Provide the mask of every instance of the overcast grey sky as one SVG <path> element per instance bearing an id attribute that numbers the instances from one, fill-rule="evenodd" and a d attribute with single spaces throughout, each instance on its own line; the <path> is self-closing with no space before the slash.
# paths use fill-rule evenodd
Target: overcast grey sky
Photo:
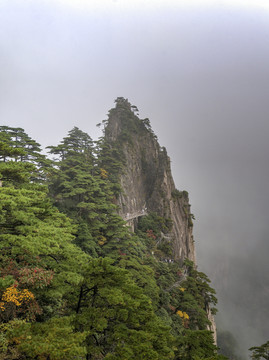
<path id="1" fill-rule="evenodd" d="M 57 144 L 74 125 L 96 138 L 101 135 L 95 125 L 105 118 L 116 97 L 123 96 L 139 108 L 141 117 L 148 117 L 161 145 L 166 147 L 172 161 L 174 179 L 178 188 L 189 190 L 193 211 L 196 217 L 195 236 L 200 269 L 208 273 L 218 291 L 221 311 L 221 326 L 231 327 L 242 344 L 247 348 L 268 340 L 269 330 L 264 320 L 269 314 L 257 298 L 267 299 L 263 304 L 269 304 L 268 262 L 269 208 L 268 165 L 269 95 L 269 4 L 264 1 L 238 0 L 230 1 L 190 0 L 186 1 L 158 0 L 154 1 L 130 0 L 0 0 L 0 124 L 21 127 L 44 147 Z M 239 299 L 249 297 L 252 305 Z M 254 320 L 249 311 L 257 312 Z M 256 298 L 250 297 L 254 291 Z"/>

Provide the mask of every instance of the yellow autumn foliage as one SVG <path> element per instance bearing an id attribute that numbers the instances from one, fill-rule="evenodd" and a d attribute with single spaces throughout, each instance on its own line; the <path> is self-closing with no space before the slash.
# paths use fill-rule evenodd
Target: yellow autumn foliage
<path id="1" fill-rule="evenodd" d="M 105 237 L 101 235 L 99 238 L 98 244 L 101 246 L 105 244 L 107 240 L 106 237 Z"/>
<path id="2" fill-rule="evenodd" d="M 185 319 L 189 319 L 189 315 L 185 312 L 183 312 L 180 310 L 179 310 L 175 313 L 178 315 L 182 318 Z"/>
<path id="3" fill-rule="evenodd" d="M 108 177 L 108 173 L 105 169 L 101 168 L 100 170 L 100 174 L 101 178 L 106 179 Z"/>
<path id="4" fill-rule="evenodd" d="M 184 317 L 183 312 L 180 310 L 179 310 L 175 313 L 178 315 L 182 318 Z"/>
<path id="5" fill-rule="evenodd" d="M 17 306 L 21 306 L 23 302 L 29 302 L 30 300 L 34 300 L 34 296 L 32 292 L 31 292 L 27 289 L 18 290 L 15 286 L 9 286 L 5 291 L 2 296 L 2 298 L 0 304 L 0 308 L 3 312 L 5 309 L 5 305 L 8 303 L 13 303 Z"/>
<path id="6" fill-rule="evenodd" d="M 189 319 L 189 315 L 185 312 L 183 312 L 183 315 L 184 319 Z"/>

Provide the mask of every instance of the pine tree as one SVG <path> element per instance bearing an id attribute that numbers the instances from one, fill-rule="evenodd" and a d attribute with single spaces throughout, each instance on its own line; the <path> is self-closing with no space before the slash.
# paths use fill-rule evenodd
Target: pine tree
<path id="1" fill-rule="evenodd" d="M 55 147 L 50 147 L 50 153 L 56 155 L 60 153 L 60 157 L 50 178 L 50 192 L 57 207 L 75 220 L 78 225 L 78 234 L 75 241 L 83 250 L 93 256 L 101 256 L 108 253 L 117 252 L 117 246 L 114 246 L 124 237 L 129 237 L 128 230 L 123 226 L 124 222 L 116 213 L 116 206 L 113 202 L 113 194 L 109 180 L 106 171 L 98 166 L 93 155 L 94 151 L 91 140 L 88 135 L 75 128 L 69 132 L 68 136 L 64 138 L 60 145 Z"/>
<path id="2" fill-rule="evenodd" d="M 257 360 L 255 359 L 259 360 L 262 359 L 269 360 L 269 341 L 268 341 L 260 346 L 255 346 L 250 348 L 249 350 L 252 351 L 251 358 Z"/>
<path id="3" fill-rule="evenodd" d="M 81 287 L 79 300 L 77 306 L 77 310 L 76 327 L 81 331 L 85 331 L 88 333 L 86 341 L 88 355 L 86 359 L 97 359 L 101 358 L 108 359 L 166 359 L 173 358 L 173 353 L 169 345 L 172 340 L 168 327 L 160 320 L 156 316 L 153 311 L 150 299 L 144 295 L 142 289 L 138 287 L 130 277 L 127 270 L 122 269 L 114 265 L 112 259 L 104 258 L 94 259 L 90 262 L 85 274 L 85 280 Z"/>
<path id="4" fill-rule="evenodd" d="M 88 262 L 88 257 L 79 249 L 72 242 L 76 228 L 67 217 L 55 208 L 48 197 L 46 186 L 35 183 L 31 180 L 33 171 L 38 175 L 38 169 L 26 160 L 20 161 L 15 161 L 10 157 L 14 155 L 12 146 L 4 145 L 5 152 L 0 163 L 0 178 L 1 182 L 0 193 L 0 280 L 0 322 L 2 322 L 3 336 L 0 342 L 5 358 L 17 359 L 13 355 L 18 353 L 18 358 L 31 358 L 25 348 L 27 341 L 23 337 L 15 341 L 17 332 L 24 333 L 25 319 L 29 322 L 27 329 L 30 329 L 36 320 L 40 322 L 39 327 L 45 329 L 49 326 L 45 321 L 59 315 L 63 317 L 69 316 L 71 310 L 77 300 L 73 293 L 83 278 L 82 272 L 84 264 Z M 72 327 L 68 330 L 73 331 Z"/>
<path id="5" fill-rule="evenodd" d="M 39 182 L 45 179 L 46 173 L 50 166 L 50 162 L 41 152 L 40 144 L 39 144 L 25 133 L 24 129 L 20 128 L 14 128 L 6 126 L 0 126 L 0 162 L 9 162 L 8 168 L 1 164 L 2 174 L 7 180 L 11 177 L 15 181 L 21 182 L 23 175 L 19 176 L 20 172 L 25 174 L 25 172 L 29 174 L 31 181 Z M 11 162 L 21 162 L 19 166 L 11 168 Z M 17 168 L 17 180 L 14 172 Z M 30 167 L 31 164 L 35 166 Z M 26 171 L 23 171 L 24 167 Z M 7 175 L 10 173 L 11 171 L 11 175 Z"/>

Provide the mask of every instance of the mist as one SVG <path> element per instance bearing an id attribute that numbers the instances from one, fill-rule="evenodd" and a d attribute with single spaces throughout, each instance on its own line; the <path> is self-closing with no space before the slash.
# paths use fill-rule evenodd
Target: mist
<path id="1" fill-rule="evenodd" d="M 269 125 L 269 10 L 263 2 L 253 2 L 186 1 L 98 1 L 1 0 L 0 5 L 0 113 L 2 125 L 21 127 L 44 147 L 57 144 L 75 125 L 96 139 L 101 135 L 95 125 L 104 119 L 117 96 L 125 97 L 140 110 L 140 118 L 148 117 L 161 145 L 166 147 L 171 158 L 174 179 L 178 188 L 189 191 L 192 211 L 195 215 L 194 234 L 199 269 L 209 274 L 219 299 L 219 314 L 216 322 L 220 329 L 231 331 L 239 343 L 241 355 L 246 355 L 249 347 L 261 344 L 268 340 L 269 264 L 267 258 L 269 251 L 269 191 L 268 187 L 269 169 L 268 165 L 269 147 L 268 141 Z"/>

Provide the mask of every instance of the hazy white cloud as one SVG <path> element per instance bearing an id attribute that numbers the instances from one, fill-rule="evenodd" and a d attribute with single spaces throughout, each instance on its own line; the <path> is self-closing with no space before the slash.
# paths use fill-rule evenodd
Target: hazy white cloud
<path id="1" fill-rule="evenodd" d="M 39 0 L 48 4 L 55 5 L 55 3 L 65 7 L 67 6 L 80 11 L 116 11 L 120 10 L 131 11 L 141 10 L 145 11 L 149 10 L 150 11 L 166 8 L 182 8 L 199 7 L 203 8 L 208 7 L 239 7 L 247 9 L 250 8 L 261 8 L 269 10 L 269 5 L 267 0 Z"/>
<path id="2" fill-rule="evenodd" d="M 241 293 L 247 294 L 249 283 L 247 276 L 242 282 L 242 269 L 236 268 L 236 261 L 245 267 L 254 252 L 256 260 L 259 252 L 268 254 L 268 220 L 269 206 L 268 169 L 269 147 L 268 142 L 269 120 L 269 27 L 267 1 L 217 1 L 187 1 L 91 0 L 0 0 L 0 116 L 2 124 L 22 127 L 31 136 L 43 145 L 56 145 L 74 125 L 96 138 L 100 134 L 95 125 L 104 119 L 116 96 L 125 96 L 139 108 L 141 117 L 149 117 L 162 146 L 166 146 L 171 157 L 174 177 L 178 188 L 188 190 L 196 220 L 194 229 L 200 267 L 216 280 L 213 285 L 218 287 L 227 323 L 234 323 L 233 300 L 232 295 L 236 296 L 236 276 L 240 277 Z M 266 321 L 255 328 L 246 321 L 254 321 L 250 314 L 249 305 L 236 311 L 240 337 L 247 327 L 252 327 L 251 338 L 263 339 L 261 334 L 269 331 Z M 222 270 L 215 276 L 217 263 L 220 270 L 232 261 L 233 274 L 227 273 L 226 279 L 233 291 L 224 291 L 222 280 L 225 274 Z M 261 264 L 262 273 L 268 274 L 268 264 Z M 257 319 L 262 317 L 257 307 L 252 309 Z M 263 279 L 257 266 L 257 276 Z M 255 253 L 255 246 L 263 248 Z"/>

